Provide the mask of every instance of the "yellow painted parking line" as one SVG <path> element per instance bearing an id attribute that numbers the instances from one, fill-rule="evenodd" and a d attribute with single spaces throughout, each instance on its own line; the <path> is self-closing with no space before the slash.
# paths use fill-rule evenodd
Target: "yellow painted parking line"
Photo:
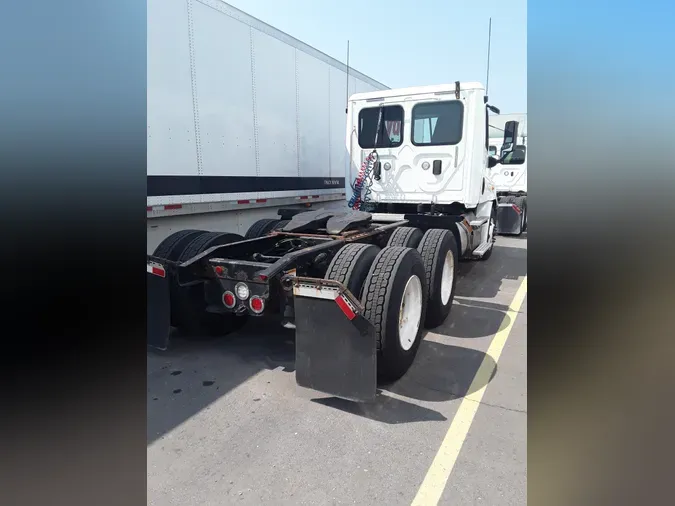
<path id="1" fill-rule="evenodd" d="M 443 441 L 413 501 L 411 506 L 436 506 L 440 499 L 485 392 L 527 292 L 527 277 L 525 277 L 515 295 L 506 313 L 505 319 L 509 318 L 508 324 L 496 333 L 469 389 L 470 394 L 464 397 Z"/>

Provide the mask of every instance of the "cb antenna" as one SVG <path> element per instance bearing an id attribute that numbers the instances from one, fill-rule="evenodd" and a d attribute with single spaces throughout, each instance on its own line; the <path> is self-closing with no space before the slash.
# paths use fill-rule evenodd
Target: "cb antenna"
<path id="1" fill-rule="evenodd" d="M 347 69 L 346 76 L 347 74 L 346 99 L 346 106 L 345 113 L 347 114 L 348 110 L 349 96 L 349 64 L 350 48 L 350 44 L 348 39 L 347 41 L 347 56 L 346 65 Z"/>
<path id="2" fill-rule="evenodd" d="M 489 19 L 489 29 L 488 40 L 487 61 L 487 66 L 486 87 L 486 97 L 488 94 L 489 78 L 490 64 L 490 60 L 491 38 L 491 16 Z"/>

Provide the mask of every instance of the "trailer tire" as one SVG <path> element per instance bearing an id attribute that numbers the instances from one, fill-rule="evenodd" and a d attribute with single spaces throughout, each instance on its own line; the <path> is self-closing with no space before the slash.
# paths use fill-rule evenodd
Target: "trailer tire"
<path id="1" fill-rule="evenodd" d="M 273 226 L 272 231 L 276 231 L 280 230 L 290 222 L 290 220 L 280 220 L 277 224 Z"/>
<path id="2" fill-rule="evenodd" d="M 364 315 L 375 327 L 377 347 L 377 370 L 378 378 L 386 382 L 395 381 L 405 374 L 414 360 L 422 338 L 423 323 L 427 302 L 427 291 L 424 264 L 418 251 L 412 248 L 398 247 L 385 247 L 377 255 L 370 269 L 364 285 L 361 300 L 364 310 Z M 410 325 L 401 327 L 401 317 L 407 313 Z M 407 308 L 402 304 L 405 299 L 407 303 Z"/>
<path id="3" fill-rule="evenodd" d="M 279 224 L 281 220 L 275 219 L 260 219 L 251 225 L 245 235 L 245 239 L 251 239 L 265 236 L 268 233 L 275 229 L 275 227 Z"/>
<path id="4" fill-rule="evenodd" d="M 362 289 L 371 267 L 376 257 L 381 250 L 378 246 L 364 243 L 352 243 L 340 249 L 330 262 L 324 278 L 340 282 L 358 299 L 361 297 Z"/>
<path id="5" fill-rule="evenodd" d="M 193 339 L 211 338 L 225 335 L 241 327 L 246 321 L 246 317 L 238 317 L 233 314 L 212 313 L 206 312 L 205 286 L 201 283 L 189 286 L 179 286 L 177 280 L 173 280 L 171 287 L 171 325 L 176 327 L 186 338 Z M 210 232 L 196 237 L 187 245 L 178 258 L 178 262 L 184 262 L 208 249 L 213 246 L 227 244 L 243 240 L 242 235 L 231 233 Z"/>
<path id="6" fill-rule="evenodd" d="M 459 258 L 457 242 L 451 231 L 443 229 L 430 229 L 425 233 L 421 242 L 417 249 L 421 256 L 424 264 L 427 289 L 427 310 L 424 324 L 426 328 L 433 328 L 439 326 L 445 321 L 449 314 L 453 303 Z"/>
<path id="7" fill-rule="evenodd" d="M 394 230 L 389 239 L 387 246 L 399 246 L 413 248 L 417 248 L 424 234 L 420 229 L 412 227 L 399 227 Z"/>
<path id="8" fill-rule="evenodd" d="M 198 236 L 208 233 L 207 231 L 187 229 L 176 232 L 165 238 L 155 249 L 152 256 L 169 260 L 177 260 L 177 259 L 188 244 Z"/>

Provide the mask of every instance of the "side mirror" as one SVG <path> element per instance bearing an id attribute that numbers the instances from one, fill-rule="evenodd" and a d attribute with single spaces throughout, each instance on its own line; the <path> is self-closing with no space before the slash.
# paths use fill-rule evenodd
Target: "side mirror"
<path id="1" fill-rule="evenodd" d="M 490 168 L 490 169 L 497 165 L 499 162 L 500 164 L 500 160 L 495 157 L 491 156 L 489 156 L 488 159 L 488 168 Z"/>

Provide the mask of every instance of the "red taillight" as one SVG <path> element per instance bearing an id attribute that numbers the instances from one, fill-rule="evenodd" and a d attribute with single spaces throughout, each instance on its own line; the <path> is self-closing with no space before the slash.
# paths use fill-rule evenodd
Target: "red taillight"
<path id="1" fill-rule="evenodd" d="M 512 207 L 518 214 L 521 214 L 522 211 L 521 210 L 517 205 L 513 204 Z"/>
<path id="2" fill-rule="evenodd" d="M 263 299 L 257 296 L 253 296 L 250 300 L 250 306 L 251 310 L 255 313 L 261 313 L 264 309 L 264 303 Z"/>
<path id="3" fill-rule="evenodd" d="M 224 293 L 222 298 L 223 302 L 224 305 L 228 308 L 232 308 L 235 306 L 236 302 L 235 296 L 231 291 L 230 293 L 229 291 Z"/>
<path id="4" fill-rule="evenodd" d="M 224 274 L 225 270 L 223 266 L 216 266 L 214 269 L 216 275 L 221 276 Z"/>

